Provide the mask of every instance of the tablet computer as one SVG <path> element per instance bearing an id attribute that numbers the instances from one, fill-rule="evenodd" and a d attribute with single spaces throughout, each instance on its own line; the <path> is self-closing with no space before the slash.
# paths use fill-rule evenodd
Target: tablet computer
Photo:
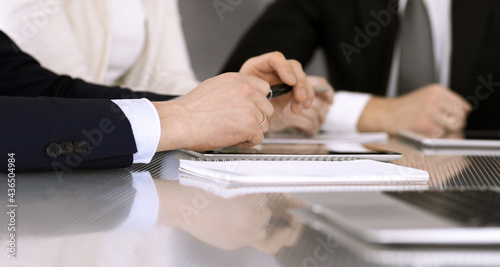
<path id="1" fill-rule="evenodd" d="M 494 200 L 500 198 L 500 189 L 492 188 L 479 188 L 471 190 L 451 190 L 441 191 L 435 190 L 413 191 L 358 192 L 320 193 L 298 193 L 293 195 L 308 205 L 310 210 L 363 241 L 371 243 L 391 245 L 441 245 L 446 246 L 481 245 L 488 246 L 493 245 L 499 248 L 500 242 L 500 217 L 492 215 L 492 210 L 496 210 L 498 203 Z"/>
<path id="2" fill-rule="evenodd" d="M 430 262 L 434 266 L 497 266 L 500 261 L 500 249 L 496 246 L 480 246 L 476 245 L 454 246 L 446 245 L 442 246 L 436 245 L 414 245 L 410 244 L 400 245 L 388 245 L 379 243 L 367 242 L 355 235 L 350 233 L 337 225 L 325 217 L 306 209 L 296 209 L 291 211 L 292 214 L 297 216 L 306 224 L 313 229 L 326 234 L 328 238 L 333 240 L 343 249 L 354 253 L 351 257 L 355 255 L 371 263 L 386 266 L 429 266 Z"/>
<path id="3" fill-rule="evenodd" d="M 441 148 L 473 148 L 496 149 L 500 149 L 500 131 L 468 131 L 456 133 L 449 133 L 441 137 L 437 138 L 428 137 L 421 134 L 410 131 L 400 131 L 398 135 L 405 139 L 416 143 L 419 145 L 426 147 Z"/>
<path id="4" fill-rule="evenodd" d="M 283 144 L 263 144 L 250 148 L 242 148 L 235 146 L 212 151 L 199 152 L 191 151 L 184 151 L 187 153 L 200 159 L 213 160 L 296 160 L 334 161 L 340 161 L 362 159 L 369 159 L 381 161 L 393 161 L 399 159 L 402 155 L 396 152 L 374 149 L 368 146 L 357 144 Z"/>

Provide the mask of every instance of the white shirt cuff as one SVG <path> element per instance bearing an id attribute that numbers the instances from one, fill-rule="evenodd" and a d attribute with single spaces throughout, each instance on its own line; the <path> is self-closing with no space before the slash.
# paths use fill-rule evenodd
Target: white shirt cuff
<path id="1" fill-rule="evenodd" d="M 345 91 L 340 91 L 335 93 L 335 102 L 331 107 L 328 113 L 324 124 L 321 130 L 328 131 L 357 131 L 357 125 L 361 115 L 367 103 L 371 98 L 371 94 L 349 92 Z"/>
<path id="2" fill-rule="evenodd" d="M 156 152 L 159 142 L 161 134 L 161 126 L 158 114 L 152 103 L 146 99 L 133 99 L 131 100 L 112 100 L 123 112 L 130 122 L 134 136 L 137 148 L 137 152 L 134 156 L 133 163 L 149 163 Z"/>
<path id="3" fill-rule="evenodd" d="M 133 186 L 136 191 L 135 197 L 128 218 L 117 228 L 120 230 L 136 230 L 141 229 L 146 230 L 156 225 L 159 212 L 159 201 L 156 188 L 153 179 L 148 171 L 143 171 L 141 172 L 132 172 Z"/>

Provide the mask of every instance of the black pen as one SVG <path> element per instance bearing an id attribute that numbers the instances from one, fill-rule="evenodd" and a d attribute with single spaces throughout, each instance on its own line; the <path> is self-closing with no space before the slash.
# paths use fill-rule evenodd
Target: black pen
<path id="1" fill-rule="evenodd" d="M 274 98 L 290 93 L 293 89 L 293 87 L 285 84 L 277 84 L 279 85 L 275 85 L 271 86 L 271 89 L 268 95 L 267 96 L 268 99 Z"/>
<path id="2" fill-rule="evenodd" d="M 271 90 L 267 96 L 268 99 L 274 98 L 290 93 L 293 89 L 293 87 L 285 84 L 277 84 L 279 85 L 275 85 L 271 86 Z M 316 93 L 323 93 L 332 90 L 328 87 L 314 87 L 315 94 Z"/>

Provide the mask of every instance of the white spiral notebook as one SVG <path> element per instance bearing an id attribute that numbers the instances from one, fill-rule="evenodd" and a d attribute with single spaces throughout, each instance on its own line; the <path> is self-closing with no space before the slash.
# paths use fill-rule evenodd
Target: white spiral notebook
<path id="1" fill-rule="evenodd" d="M 316 185 L 371 185 L 375 184 L 379 185 L 410 184 L 426 184 L 429 177 L 428 172 L 421 170 L 378 161 L 368 160 L 336 161 L 260 161 L 244 160 L 226 161 L 180 160 L 180 170 L 189 175 L 230 185 Z"/>

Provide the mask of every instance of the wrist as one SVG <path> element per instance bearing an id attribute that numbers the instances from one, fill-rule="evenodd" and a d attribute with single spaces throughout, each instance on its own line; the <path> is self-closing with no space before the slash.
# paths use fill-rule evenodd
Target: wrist
<path id="1" fill-rule="evenodd" d="M 390 105 L 391 100 L 386 98 L 378 97 L 372 97 L 368 102 L 365 107 L 362 113 L 358 122 L 357 127 L 358 131 L 363 132 L 373 132 L 388 131 L 385 122 L 389 114 L 388 110 Z"/>
<path id="2" fill-rule="evenodd" d="M 185 128 L 187 125 L 183 123 L 182 114 L 182 105 L 178 105 L 175 100 L 170 101 L 162 102 L 152 102 L 157 111 L 159 116 L 161 127 L 161 131 L 160 140 L 158 145 L 157 152 L 164 151 L 174 150 L 179 149 L 186 147 L 184 143 L 186 139 L 185 137 L 187 132 Z"/>

